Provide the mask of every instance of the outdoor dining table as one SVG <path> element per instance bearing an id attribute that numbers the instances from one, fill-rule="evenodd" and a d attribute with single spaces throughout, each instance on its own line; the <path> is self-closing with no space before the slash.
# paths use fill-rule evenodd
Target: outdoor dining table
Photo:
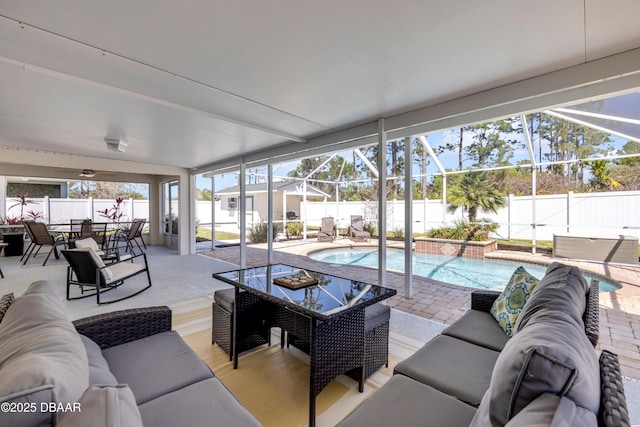
<path id="1" fill-rule="evenodd" d="M 355 369 L 359 370 L 359 392 L 364 390 L 364 360 L 365 308 L 395 295 L 396 290 L 342 277 L 283 264 L 274 264 L 213 274 L 213 278 L 235 286 L 234 335 L 234 348 L 239 348 L 241 337 L 238 331 L 248 322 L 255 322 L 258 315 L 271 327 L 279 327 L 306 345 L 310 356 L 309 426 L 315 426 L 316 398 L 325 387 L 339 375 Z M 255 306 L 256 296 L 261 309 L 244 310 L 249 304 Z M 234 369 L 238 368 L 238 352 L 234 350 Z M 284 333 L 280 343 L 284 347 Z"/>
<path id="2" fill-rule="evenodd" d="M 112 223 L 110 222 L 91 222 L 92 226 L 104 226 L 106 231 L 104 247 L 111 248 L 115 247 L 122 231 L 120 227 L 131 223 L 128 222 Z M 68 223 L 64 224 L 50 224 L 48 227 L 50 233 L 54 235 L 66 235 L 66 239 L 67 243 L 72 241 L 80 236 L 81 224 L 73 224 Z"/>

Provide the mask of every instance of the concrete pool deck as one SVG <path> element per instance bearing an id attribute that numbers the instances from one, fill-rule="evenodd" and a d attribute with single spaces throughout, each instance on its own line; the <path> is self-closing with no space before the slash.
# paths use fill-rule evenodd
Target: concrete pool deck
<path id="1" fill-rule="evenodd" d="M 491 258 L 500 261 L 516 263 L 547 265 L 555 261 L 576 265 L 585 271 L 622 284 L 622 288 L 616 291 L 600 294 L 600 332 L 599 349 L 607 349 L 618 354 L 623 375 L 640 381 L 640 267 L 616 266 L 597 263 L 552 258 L 544 255 L 521 252 L 498 251 L 491 254 Z M 454 285 L 416 276 L 413 279 L 413 296 L 409 299 L 404 297 L 404 273 L 387 271 L 387 287 L 396 289 L 398 294 L 387 301 L 390 306 L 402 311 L 450 325 L 470 308 L 470 294 L 474 289 Z M 310 240 L 286 241 L 274 243 L 273 261 L 277 263 L 288 263 L 300 267 L 318 270 L 326 269 L 327 263 L 313 260 L 306 256 L 309 252 L 327 248 L 376 246 L 376 241 L 355 243 L 347 239 L 338 239 L 331 243 L 320 243 Z M 330 264 L 334 274 L 349 278 L 377 283 L 377 269 L 348 265 Z M 253 266 L 267 264 L 267 244 L 249 245 L 247 251 L 247 266 Z M 237 264 L 239 259 L 239 247 L 235 246 L 202 253 L 214 258 Z M 389 242 L 387 246 L 403 248 L 403 242 Z"/>

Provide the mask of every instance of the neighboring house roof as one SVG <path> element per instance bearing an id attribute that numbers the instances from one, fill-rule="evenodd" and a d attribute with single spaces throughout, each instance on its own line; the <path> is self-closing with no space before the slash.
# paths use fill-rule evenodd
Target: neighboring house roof
<path id="1" fill-rule="evenodd" d="M 302 181 L 287 180 L 285 181 L 278 181 L 273 183 L 273 191 L 286 191 L 288 195 L 298 195 L 303 196 L 303 185 Z M 246 184 L 246 194 L 267 193 L 267 183 L 258 183 L 256 184 Z M 329 197 L 331 196 L 313 185 L 307 184 L 307 197 Z M 237 195 L 240 193 L 240 189 L 239 185 L 236 185 L 215 191 L 217 195 Z"/>

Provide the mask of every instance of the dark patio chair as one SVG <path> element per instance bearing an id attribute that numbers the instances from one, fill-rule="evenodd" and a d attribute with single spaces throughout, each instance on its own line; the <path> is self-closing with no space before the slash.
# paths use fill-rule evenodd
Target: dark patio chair
<path id="1" fill-rule="evenodd" d="M 43 246 L 51 246 L 51 249 L 47 255 L 42 265 L 45 266 L 52 252 L 54 253 L 56 259 L 59 259 L 59 254 L 56 247 L 66 244 L 63 236 L 55 237 L 50 234 L 47 226 L 43 223 L 32 221 L 24 221 L 22 222 L 31 240 L 31 241 L 25 253 L 21 259 L 22 265 L 26 264 L 31 256 L 35 258 Z"/>
<path id="2" fill-rule="evenodd" d="M 318 233 L 317 238 L 318 241 L 333 241 L 335 237 L 335 228 L 334 221 L 333 217 L 324 217 L 321 221 L 321 227 Z"/>
<path id="3" fill-rule="evenodd" d="M 127 231 L 115 236 L 114 239 L 114 247 L 120 249 L 119 243 L 124 241 L 125 245 L 125 252 L 130 252 L 132 256 L 137 254 L 135 250 L 134 245 L 135 244 L 142 254 L 144 251 L 136 240 L 139 233 L 141 233 L 141 229 L 144 225 L 145 220 L 135 220 L 131 223 L 131 227 Z M 146 244 L 145 247 L 146 250 Z"/>
<path id="4" fill-rule="evenodd" d="M 356 241 L 370 241 L 370 237 L 371 237 L 370 233 L 364 230 L 364 223 L 361 215 L 351 215 L 351 223 L 349 232 L 351 240 Z"/>
<path id="5" fill-rule="evenodd" d="M 130 259 L 105 265 L 101 258 L 90 248 L 79 248 L 61 251 L 69 264 L 67 271 L 67 289 L 66 296 L 67 300 L 72 300 L 89 297 L 95 295 L 98 304 L 107 304 L 127 299 L 139 294 L 152 286 L 146 255 L 144 253 Z M 146 287 L 125 296 L 107 301 L 101 301 L 101 295 L 106 292 L 122 286 L 126 280 L 146 271 L 148 283 Z M 81 295 L 72 297 L 70 289 L 72 285 L 80 287 Z M 135 263 L 134 258 L 142 257 L 144 263 Z M 85 287 L 93 289 L 91 293 L 85 294 Z"/>
<path id="6" fill-rule="evenodd" d="M 100 248 L 104 250 L 107 242 L 107 223 L 104 222 L 96 223 L 91 222 L 90 225 L 90 236 L 85 236 L 83 232 L 83 237 L 91 237 L 100 247 Z"/>
<path id="7" fill-rule="evenodd" d="M 76 238 L 81 237 L 82 233 L 82 227 L 85 222 L 85 219 L 70 219 L 69 240 Z"/>
<path id="8" fill-rule="evenodd" d="M 141 242 L 145 250 L 147 249 L 146 245 L 142 236 L 142 233 L 146 222 L 146 218 L 134 218 L 134 222 L 139 221 L 141 224 L 135 237 L 134 238 L 137 245 L 138 240 Z"/>

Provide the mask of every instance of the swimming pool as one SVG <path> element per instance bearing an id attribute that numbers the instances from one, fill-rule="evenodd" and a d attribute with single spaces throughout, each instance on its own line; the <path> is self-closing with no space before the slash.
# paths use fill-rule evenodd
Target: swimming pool
<path id="1" fill-rule="evenodd" d="M 419 276 L 457 285 L 482 289 L 503 290 L 518 264 L 487 261 L 461 257 L 413 253 L 413 274 Z M 329 263 L 365 266 L 377 268 L 378 264 L 378 253 L 377 248 L 341 248 L 337 249 L 326 249 L 307 254 L 312 259 Z M 404 272 L 404 250 L 387 248 L 387 269 Z M 524 265 L 525 269 L 534 276 L 542 279 L 547 267 L 540 266 Z M 621 287 L 598 279 L 600 283 L 600 292 L 608 292 L 616 290 Z M 591 276 L 583 273 L 586 279 L 590 282 Z"/>

